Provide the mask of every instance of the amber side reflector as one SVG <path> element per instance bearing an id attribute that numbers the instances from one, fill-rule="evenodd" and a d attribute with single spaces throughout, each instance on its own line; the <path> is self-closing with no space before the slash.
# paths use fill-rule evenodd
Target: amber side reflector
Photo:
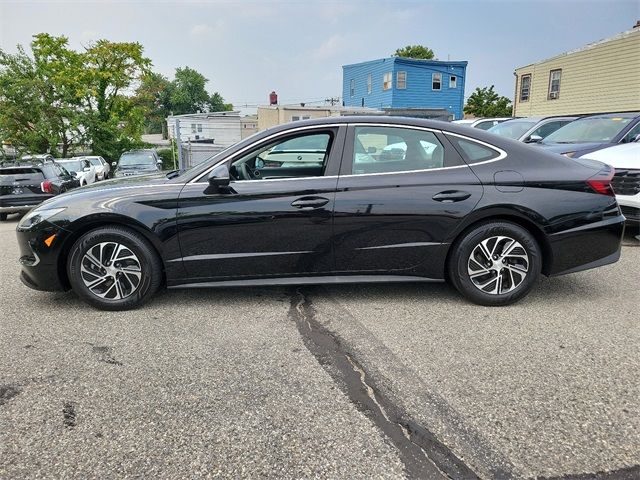
<path id="1" fill-rule="evenodd" d="M 44 242 L 48 248 L 49 247 L 50 247 L 52 243 L 56 236 L 57 235 L 53 234 L 45 239 Z"/>

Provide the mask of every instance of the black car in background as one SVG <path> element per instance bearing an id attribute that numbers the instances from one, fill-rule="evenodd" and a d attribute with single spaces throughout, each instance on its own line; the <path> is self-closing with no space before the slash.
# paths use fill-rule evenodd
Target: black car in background
<path id="1" fill-rule="evenodd" d="M 31 209 L 45 200 L 79 186 L 79 181 L 55 161 L 48 160 L 42 163 L 6 162 L 0 163 L 0 220 L 5 221 L 9 213 L 23 213 Z"/>
<path id="2" fill-rule="evenodd" d="M 111 167 L 114 167 L 113 177 L 124 177 L 138 175 L 144 175 L 156 173 L 162 171 L 162 161 L 155 150 L 147 149 L 140 149 L 136 150 L 131 150 L 123 153 L 118 162 L 113 162 Z"/>
<path id="3" fill-rule="evenodd" d="M 612 167 L 593 160 L 571 159 L 479 130 L 448 123 L 405 118 L 356 116 L 311 120 L 273 127 L 246 139 L 190 170 L 93 184 L 54 200 L 26 215 L 17 227 L 23 283 L 32 288 L 43 290 L 72 290 L 87 302 L 101 309 L 122 310 L 139 306 L 164 285 L 170 288 L 370 282 L 429 282 L 449 280 L 466 298 L 483 305 L 505 305 L 519 300 L 534 287 L 540 274 L 558 276 L 618 261 L 624 222 L 611 187 Z M 322 151 L 319 162 L 275 161 L 273 151 L 281 153 L 302 138 Z M 389 158 L 383 154 L 390 144 L 400 153 Z"/>
<path id="4" fill-rule="evenodd" d="M 633 142 L 640 133 L 640 111 L 630 113 L 612 113 L 588 116 L 580 118 L 558 129 L 536 144 L 550 151 L 574 158 L 612 145 Z"/>

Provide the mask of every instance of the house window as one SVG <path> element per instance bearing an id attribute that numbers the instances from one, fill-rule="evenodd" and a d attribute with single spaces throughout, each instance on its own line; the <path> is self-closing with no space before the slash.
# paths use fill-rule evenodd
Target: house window
<path id="1" fill-rule="evenodd" d="M 397 73 L 396 84 L 396 88 L 399 89 L 406 89 L 406 78 L 407 76 L 405 71 L 400 71 L 398 72 Z"/>
<path id="2" fill-rule="evenodd" d="M 392 72 L 388 72 L 383 75 L 383 90 L 388 90 L 392 88 Z"/>
<path id="3" fill-rule="evenodd" d="M 367 78 L 367 94 L 371 94 L 372 90 L 372 76 L 370 73 Z"/>
<path id="4" fill-rule="evenodd" d="M 195 135 L 196 131 L 196 124 L 191 124 L 191 133 L 194 133 Z"/>
<path id="5" fill-rule="evenodd" d="M 451 75 L 449 79 L 449 88 L 453 88 L 453 89 L 457 88 L 457 77 L 453 75 Z"/>
<path id="6" fill-rule="evenodd" d="M 350 84 L 350 95 L 352 98 L 355 94 L 355 79 L 351 79 Z"/>
<path id="7" fill-rule="evenodd" d="M 202 124 L 197 124 L 197 130 L 200 134 L 203 130 Z"/>
<path id="8" fill-rule="evenodd" d="M 441 90 L 442 77 L 442 73 L 433 73 L 432 76 L 432 90 Z"/>
<path id="9" fill-rule="evenodd" d="M 549 86 L 548 99 L 558 99 L 559 97 L 560 85 L 562 69 L 550 70 L 549 82 Z"/>
<path id="10" fill-rule="evenodd" d="M 529 100 L 531 83 L 531 74 L 521 75 L 520 96 L 520 102 L 526 102 Z"/>
<path id="11" fill-rule="evenodd" d="M 292 116 L 291 119 L 291 121 L 298 121 L 300 120 L 300 116 Z"/>

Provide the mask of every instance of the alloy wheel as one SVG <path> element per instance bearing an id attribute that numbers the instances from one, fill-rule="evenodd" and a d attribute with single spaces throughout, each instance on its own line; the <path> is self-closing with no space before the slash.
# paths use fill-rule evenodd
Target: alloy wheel
<path id="1" fill-rule="evenodd" d="M 88 249 L 81 261 L 81 276 L 84 284 L 91 293 L 100 298 L 111 300 L 120 300 L 133 294 L 140 285 L 142 277 L 142 270 L 140 261 L 136 255 L 126 246 L 116 242 L 101 242 Z"/>
<path id="2" fill-rule="evenodd" d="M 529 258 L 525 249 L 518 241 L 506 236 L 493 236 L 480 242 L 472 251 L 469 258 L 467 267 L 469 277 L 474 285 L 482 292 L 495 295 L 503 294 L 513 291 L 523 282 L 529 270 Z"/>

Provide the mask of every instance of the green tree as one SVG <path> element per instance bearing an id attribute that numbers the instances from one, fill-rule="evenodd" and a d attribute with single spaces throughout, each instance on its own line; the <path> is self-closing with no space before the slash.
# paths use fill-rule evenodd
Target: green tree
<path id="1" fill-rule="evenodd" d="M 405 47 L 397 49 L 393 55 L 393 56 L 398 57 L 403 57 L 417 59 L 433 59 L 435 55 L 433 51 L 429 48 L 421 45 L 409 45 Z"/>
<path id="2" fill-rule="evenodd" d="M 159 73 L 150 72 L 143 75 L 135 94 L 134 101 L 135 105 L 145 111 L 144 129 L 145 133 L 162 133 L 165 119 L 171 112 L 170 107 L 169 93 L 170 83 L 168 79 Z"/>
<path id="3" fill-rule="evenodd" d="M 131 95 L 127 95 L 144 74 L 149 72 L 151 61 L 143 55 L 143 46 L 136 42 L 125 42 L 117 43 L 104 40 L 100 40 L 88 47 L 83 55 L 85 66 L 83 80 L 89 91 L 85 98 L 86 113 L 84 123 L 91 137 L 93 153 L 113 160 L 117 158 L 123 151 L 140 145 L 143 130 L 145 110 L 138 106 Z"/>
<path id="4" fill-rule="evenodd" d="M 81 81 L 82 69 L 82 59 L 80 54 L 69 49 L 67 37 L 54 37 L 47 34 L 39 34 L 34 36 L 31 46 L 33 57 L 28 56 L 22 47 L 18 45 L 18 52 L 12 55 L 0 50 L 0 135 L 20 150 L 38 153 L 48 152 L 54 155 L 66 156 L 72 147 L 84 141 L 84 131 L 81 125 L 80 105 L 86 90 Z"/>
<path id="5" fill-rule="evenodd" d="M 464 108 L 464 113 L 479 117 L 506 117 L 512 115 L 512 109 L 511 100 L 506 97 L 498 95 L 494 90 L 494 86 L 492 85 L 489 87 L 477 88 L 469 97 Z"/>
<path id="6" fill-rule="evenodd" d="M 209 80 L 200 73 L 190 67 L 176 68 L 175 78 L 170 84 L 167 89 L 167 94 L 168 102 L 167 109 L 175 115 L 203 112 L 216 111 L 228 111 L 232 109 L 232 105 L 225 103 L 221 95 L 217 91 L 210 95 L 205 88 Z"/>

